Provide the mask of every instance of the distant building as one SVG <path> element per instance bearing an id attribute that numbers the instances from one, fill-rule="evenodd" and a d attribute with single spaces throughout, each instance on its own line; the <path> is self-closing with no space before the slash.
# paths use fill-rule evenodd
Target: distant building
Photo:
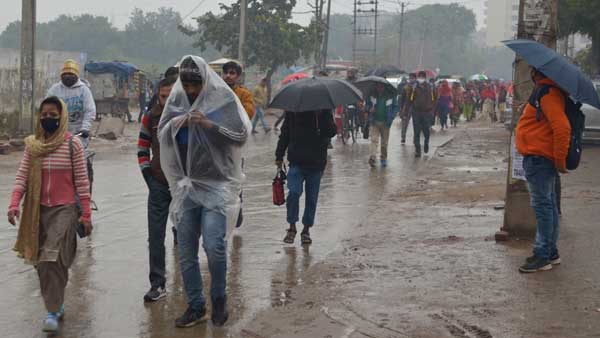
<path id="1" fill-rule="evenodd" d="M 519 0 L 485 0 L 485 30 L 486 32 L 485 41 L 488 47 L 496 47 L 502 45 L 501 41 L 516 37 L 519 14 Z"/>

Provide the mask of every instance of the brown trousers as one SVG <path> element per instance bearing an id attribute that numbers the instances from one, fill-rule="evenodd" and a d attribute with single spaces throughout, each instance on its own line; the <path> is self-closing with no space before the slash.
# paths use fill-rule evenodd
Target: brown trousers
<path id="1" fill-rule="evenodd" d="M 387 160 L 388 152 L 388 146 L 390 130 L 384 122 L 375 122 L 371 124 L 370 129 L 371 136 L 370 157 L 372 159 L 376 159 L 379 151 L 380 151 L 380 160 Z"/>
<path id="2" fill-rule="evenodd" d="M 68 270 L 74 260 L 76 251 L 76 227 L 78 223 L 78 216 L 76 207 L 73 205 L 64 205 L 66 206 L 46 207 L 42 206 L 40 213 L 40 248 L 38 260 L 36 267 L 40 283 L 41 292 L 46 308 L 48 312 L 58 312 L 64 301 L 65 290 L 68 280 L 69 275 Z"/>

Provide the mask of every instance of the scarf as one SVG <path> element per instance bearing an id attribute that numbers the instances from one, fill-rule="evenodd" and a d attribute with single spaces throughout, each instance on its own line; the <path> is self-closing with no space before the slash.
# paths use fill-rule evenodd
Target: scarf
<path id="1" fill-rule="evenodd" d="M 39 227 L 41 204 L 42 174 L 42 161 L 44 157 L 58 149 L 64 142 L 68 136 L 67 132 L 68 128 L 68 112 L 65 103 L 61 100 L 62 109 L 59 128 L 52 134 L 46 137 L 44 129 L 41 126 L 41 106 L 36 118 L 37 119 L 35 134 L 30 136 L 25 139 L 26 150 L 30 155 L 30 169 L 28 175 L 26 192 L 23 205 L 23 210 L 20 221 L 17 240 L 13 250 L 17 252 L 19 256 L 25 259 L 26 263 L 35 264 L 37 263 L 39 251 Z"/>

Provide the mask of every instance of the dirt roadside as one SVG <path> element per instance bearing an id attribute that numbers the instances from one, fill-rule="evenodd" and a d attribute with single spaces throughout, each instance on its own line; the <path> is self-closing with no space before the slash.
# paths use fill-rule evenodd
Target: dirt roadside
<path id="1" fill-rule="evenodd" d="M 497 244 L 492 237 L 501 225 L 503 213 L 498 207 L 503 205 L 505 187 L 508 132 L 500 128 L 479 128 L 472 126 L 456 132 L 454 140 L 439 150 L 412 183 L 389 190 L 367 218 L 367 222 L 349 230 L 341 245 L 321 263 L 314 265 L 302 276 L 283 273 L 279 276 L 280 294 L 275 295 L 274 308 L 262 312 L 239 334 L 245 338 L 298 337 L 375 337 L 379 338 L 412 337 L 484 338 L 497 337 L 600 337 L 600 294 L 597 234 L 594 229 L 594 208 L 600 207 L 599 173 L 594 169 L 600 164 L 600 149 L 588 150 L 582 168 L 563 180 L 565 208 L 564 229 L 560 245 L 563 255 L 564 264 L 550 272 L 534 275 L 520 275 L 516 269 L 529 254 L 529 241 L 514 240 L 506 244 Z"/>

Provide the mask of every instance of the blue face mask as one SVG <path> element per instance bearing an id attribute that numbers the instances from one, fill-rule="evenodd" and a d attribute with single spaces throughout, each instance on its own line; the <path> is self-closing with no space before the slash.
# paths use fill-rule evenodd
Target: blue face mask
<path id="1" fill-rule="evenodd" d="M 53 133 L 59 128 L 60 124 L 60 119 L 50 118 L 42 118 L 41 120 L 41 124 L 42 128 L 48 133 L 51 134 Z"/>

